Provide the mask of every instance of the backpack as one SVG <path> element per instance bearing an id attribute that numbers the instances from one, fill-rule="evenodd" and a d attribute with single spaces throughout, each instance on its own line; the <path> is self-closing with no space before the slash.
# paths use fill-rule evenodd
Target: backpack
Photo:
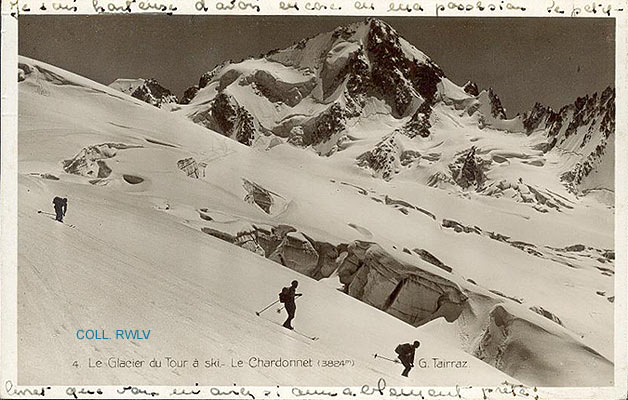
<path id="1" fill-rule="evenodd" d="M 289 301 L 290 296 L 289 293 L 290 288 L 285 286 L 279 294 L 279 300 L 281 303 L 285 303 L 288 301 Z"/>
<path id="2" fill-rule="evenodd" d="M 395 348 L 395 352 L 399 355 L 405 353 L 405 348 L 404 344 L 400 344 Z"/>

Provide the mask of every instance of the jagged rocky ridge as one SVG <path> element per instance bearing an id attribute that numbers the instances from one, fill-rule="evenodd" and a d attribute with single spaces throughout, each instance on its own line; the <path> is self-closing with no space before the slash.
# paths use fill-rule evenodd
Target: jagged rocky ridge
<path id="1" fill-rule="evenodd" d="M 491 172 L 509 167 L 513 159 L 525 170 L 535 170 L 542 172 L 548 159 L 558 159 L 559 170 L 552 179 L 561 183 L 574 195 L 586 194 L 592 190 L 602 190 L 610 192 L 614 191 L 614 142 L 615 118 L 614 89 L 607 87 L 600 96 L 596 93 L 577 99 L 573 104 L 565 106 L 558 112 L 537 103 L 530 112 L 515 118 L 507 125 L 510 130 L 509 135 L 521 135 L 521 150 L 498 150 L 499 142 L 487 140 L 485 145 L 477 144 L 456 150 L 445 157 L 443 152 L 423 152 L 417 149 L 422 139 L 430 137 L 438 126 L 434 127 L 434 120 L 443 119 L 442 114 L 434 114 L 434 107 L 450 107 L 464 115 L 472 115 L 482 108 L 482 102 L 468 99 L 454 101 L 448 100 L 432 106 L 422 106 L 412 118 L 400 128 L 387 135 L 371 149 L 357 157 L 357 165 L 371 171 L 374 175 L 389 181 L 400 174 L 422 167 L 425 171 L 434 170 L 424 182 L 428 186 L 475 191 L 480 194 L 496 197 L 508 196 L 519 202 L 530 203 L 540 212 L 545 212 L 549 209 L 560 209 L 566 202 L 564 198 L 533 181 L 523 183 L 521 175 L 512 177 L 500 177 Z M 490 112 L 479 113 L 478 126 L 481 130 L 489 129 L 494 130 L 506 126 L 505 112 L 498 97 L 490 90 L 479 93 L 476 85 L 470 81 L 464 88 L 465 94 L 475 95 L 474 99 L 484 97 L 490 100 Z M 527 151 L 523 134 L 533 138 L 531 151 Z M 401 135 L 414 139 L 410 142 Z"/>
<path id="2" fill-rule="evenodd" d="M 615 89 L 608 87 L 600 94 L 596 93 L 577 98 L 573 104 L 566 105 L 557 112 L 537 102 L 534 107 L 525 117 L 523 122 L 528 135 L 536 130 L 543 129 L 547 131 L 547 141 L 540 144 L 539 149 L 545 152 L 565 153 L 569 155 L 565 170 L 560 178 L 572 192 L 578 192 L 591 188 L 586 182 L 588 177 L 599 167 L 608 169 L 614 167 L 613 145 L 615 129 Z"/>
<path id="3" fill-rule="evenodd" d="M 137 79 L 119 79 L 108 85 L 111 87 L 147 103 L 161 108 L 163 104 L 175 104 L 179 102 L 177 98 L 172 92 L 161 85 L 156 79 L 152 78 L 146 79 L 141 78 Z"/>

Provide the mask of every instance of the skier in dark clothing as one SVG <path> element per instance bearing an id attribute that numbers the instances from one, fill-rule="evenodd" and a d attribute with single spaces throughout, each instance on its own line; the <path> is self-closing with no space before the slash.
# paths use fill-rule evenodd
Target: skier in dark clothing
<path id="1" fill-rule="evenodd" d="M 413 344 L 407 343 L 398 345 L 395 351 L 398 355 L 398 358 L 404 366 L 405 368 L 401 375 L 408 378 L 408 374 L 414 366 L 415 351 L 420 345 L 420 341 L 414 341 Z"/>
<path id="2" fill-rule="evenodd" d="M 294 329 L 291 324 L 291 323 L 295 316 L 296 308 L 296 304 L 295 302 L 296 298 L 303 295 L 295 292 L 298 285 L 298 281 L 293 280 L 290 287 L 284 287 L 281 292 L 279 296 L 281 301 L 284 305 L 288 316 L 286 320 L 283 325 L 286 329 Z"/>
<path id="3" fill-rule="evenodd" d="M 56 215 L 56 220 L 60 222 L 63 222 L 63 218 L 65 215 L 67 211 L 67 198 L 65 198 L 55 197 L 52 202 L 54 206 L 54 208 Z"/>

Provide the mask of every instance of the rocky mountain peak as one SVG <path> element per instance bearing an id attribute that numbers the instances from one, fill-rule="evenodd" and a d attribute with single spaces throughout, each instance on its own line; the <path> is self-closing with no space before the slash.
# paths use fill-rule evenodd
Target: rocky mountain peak
<path id="1" fill-rule="evenodd" d="M 534 130 L 542 126 L 553 116 L 557 115 L 554 110 L 550 106 L 546 106 L 539 102 L 536 102 L 531 110 L 523 114 L 523 123 L 526 133 L 530 134 Z"/>
<path id="2" fill-rule="evenodd" d="M 505 110 L 502 105 L 500 99 L 497 95 L 492 88 L 489 88 L 488 93 L 491 105 L 491 113 L 494 118 L 501 119 L 506 119 L 506 114 Z"/>
<path id="3" fill-rule="evenodd" d="M 464 91 L 472 96 L 477 96 L 479 95 L 479 91 L 478 87 L 476 83 L 471 81 L 467 81 L 463 88 Z"/>
<path id="4" fill-rule="evenodd" d="M 170 103 L 178 103 L 177 97 L 169 90 L 164 87 L 154 78 L 150 78 L 146 79 L 142 78 L 136 79 L 118 79 L 109 85 L 110 87 L 128 94 L 140 100 L 160 108 L 163 104 Z"/>
<path id="5" fill-rule="evenodd" d="M 240 106 L 232 96 L 224 92 L 217 95 L 210 103 L 208 109 L 197 112 L 190 116 L 193 122 L 218 132 L 243 144 L 250 146 L 255 138 L 256 129 L 253 117 L 244 107 Z"/>
<path id="6" fill-rule="evenodd" d="M 437 89 L 437 85 L 444 76 L 443 71 L 426 56 L 400 37 L 396 31 L 388 25 L 376 19 L 370 21 L 366 47 L 372 67 L 372 78 L 384 96 L 389 98 L 392 102 L 393 108 L 397 115 L 404 115 L 415 97 L 414 94 L 418 92 L 424 102 L 433 103 Z"/>
<path id="7" fill-rule="evenodd" d="M 211 70 L 204 73 L 199 79 L 198 88 L 201 89 L 207 86 L 220 71 L 225 67 L 230 64 L 230 61 L 226 61 L 221 63 L 215 67 Z"/>
<path id="8" fill-rule="evenodd" d="M 186 115 L 205 126 L 226 127 L 230 124 L 206 123 L 207 110 L 225 102 L 206 102 L 226 93 L 237 105 L 241 115 L 246 111 L 257 131 L 288 139 L 290 143 L 329 148 L 325 143 L 340 139 L 348 119 L 359 117 L 370 98 L 385 102 L 394 118 L 413 116 L 421 105 L 429 106 L 437 101 L 438 85 L 444 76 L 443 71 L 424 54 L 404 39 L 388 24 L 376 18 L 368 18 L 361 22 L 339 27 L 332 31 L 301 40 L 287 48 L 273 50 L 257 58 L 248 58 L 239 62 L 226 61 L 201 76 L 198 84 L 186 90 L 181 103 L 193 106 L 196 110 Z M 427 117 L 422 113 L 421 124 L 427 126 Z M 202 91 L 202 100 L 195 104 L 194 100 Z M 268 140 L 262 140 L 256 143 L 266 147 Z M 330 154 L 328 150 L 321 150 L 322 154 Z M 221 129 L 222 134 L 233 135 Z M 316 107 L 308 106 L 312 101 Z M 256 140 L 246 140 L 252 144 Z M 427 135 L 427 131 L 419 134 Z"/>
<path id="9" fill-rule="evenodd" d="M 195 97 L 199 90 L 199 86 L 195 85 L 186 89 L 180 101 L 180 104 L 189 104 L 191 100 Z"/>

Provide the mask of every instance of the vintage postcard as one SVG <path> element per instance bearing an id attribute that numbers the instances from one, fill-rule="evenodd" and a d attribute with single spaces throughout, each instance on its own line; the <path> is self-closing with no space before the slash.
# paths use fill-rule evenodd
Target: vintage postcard
<path id="1" fill-rule="evenodd" d="M 201 1 L 177 2 L 19 2 L 2 3 L 2 370 L 1 398 L 216 398 L 220 399 L 439 398 L 621 399 L 626 397 L 626 66 L 625 3 L 463 3 Z"/>

